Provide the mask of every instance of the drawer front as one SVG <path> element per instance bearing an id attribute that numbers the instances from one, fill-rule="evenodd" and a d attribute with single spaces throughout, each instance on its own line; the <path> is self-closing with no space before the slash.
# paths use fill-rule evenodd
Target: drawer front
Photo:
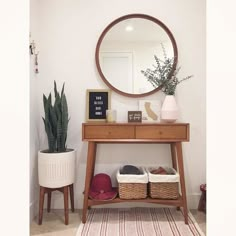
<path id="1" fill-rule="evenodd" d="M 108 125 L 110 126 L 102 125 L 97 126 L 91 125 L 92 126 L 87 125 L 85 126 L 84 127 L 84 139 L 134 139 L 135 137 L 135 126 L 120 126 L 113 125 L 115 126 Z"/>
<path id="2" fill-rule="evenodd" d="M 136 129 L 136 138 L 139 139 L 151 139 L 170 140 L 175 140 L 188 141 L 188 126 L 186 125 L 159 125 L 161 126 L 155 125 L 157 126 L 137 126 Z"/>

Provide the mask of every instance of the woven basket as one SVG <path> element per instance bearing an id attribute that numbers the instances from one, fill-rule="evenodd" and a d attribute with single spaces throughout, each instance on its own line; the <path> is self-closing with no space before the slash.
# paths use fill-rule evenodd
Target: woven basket
<path id="1" fill-rule="evenodd" d="M 142 199 L 147 197 L 147 192 L 148 176 L 144 168 L 142 168 L 140 169 L 144 172 L 143 173 L 142 175 L 132 175 L 120 174 L 120 170 L 119 169 L 117 173 L 118 189 L 120 199 Z"/>
<path id="2" fill-rule="evenodd" d="M 173 183 L 151 183 L 150 181 L 149 186 L 149 194 L 151 198 L 169 199 L 177 199 L 179 195 L 179 191 L 178 184 L 177 182 Z"/>
<path id="3" fill-rule="evenodd" d="M 154 168 L 150 168 L 146 171 L 148 172 L 149 181 L 148 188 L 149 192 L 149 196 L 152 198 L 167 199 L 177 199 L 179 196 L 179 174 L 173 169 L 175 173 L 175 175 L 165 175 L 151 174 L 150 171 Z"/>
<path id="4" fill-rule="evenodd" d="M 147 197 L 147 184 L 141 183 L 119 183 L 118 185 L 119 197 L 122 199 L 142 199 Z"/>

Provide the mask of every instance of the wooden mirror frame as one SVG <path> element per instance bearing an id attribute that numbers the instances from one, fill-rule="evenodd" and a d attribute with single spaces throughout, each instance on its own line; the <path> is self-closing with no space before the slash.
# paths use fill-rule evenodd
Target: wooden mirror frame
<path id="1" fill-rule="evenodd" d="M 178 54 L 177 45 L 175 40 L 171 32 L 166 25 L 159 20 L 151 16 L 143 14 L 130 14 L 120 17 L 109 24 L 103 31 L 98 41 L 96 46 L 95 57 L 96 66 L 99 73 L 99 74 L 106 85 L 115 92 L 119 94 L 127 97 L 131 97 L 135 98 L 147 96 L 152 94 L 160 90 L 161 86 L 150 91 L 149 92 L 137 94 L 127 93 L 117 89 L 106 79 L 102 71 L 99 60 L 99 53 L 101 44 L 106 34 L 113 26 L 122 21 L 127 19 L 136 18 L 140 18 L 144 19 L 149 20 L 155 23 L 159 26 L 166 32 L 170 39 L 173 47 L 174 57 L 173 68 L 169 76 L 169 78 L 171 77 L 176 67 L 178 59 Z"/>

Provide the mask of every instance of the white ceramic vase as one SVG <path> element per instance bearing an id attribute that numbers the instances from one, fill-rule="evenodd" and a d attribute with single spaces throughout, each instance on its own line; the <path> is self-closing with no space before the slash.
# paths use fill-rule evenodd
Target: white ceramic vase
<path id="1" fill-rule="evenodd" d="M 166 95 L 166 96 L 163 103 L 161 110 L 161 119 L 166 122 L 172 123 L 176 121 L 178 118 L 178 107 L 176 102 L 175 97 L 174 95 Z"/>
<path id="2" fill-rule="evenodd" d="M 72 149 L 71 149 L 66 152 L 58 153 L 48 153 L 43 151 L 39 151 L 38 154 L 38 171 L 39 185 L 44 187 L 53 188 L 57 188 L 69 185 L 73 183 L 74 183 L 75 177 L 75 165 L 76 151 Z"/>

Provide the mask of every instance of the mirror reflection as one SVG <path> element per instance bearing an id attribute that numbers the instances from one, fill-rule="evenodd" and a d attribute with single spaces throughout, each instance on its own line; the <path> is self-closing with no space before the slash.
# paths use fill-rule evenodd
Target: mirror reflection
<path id="1" fill-rule="evenodd" d="M 140 71 L 151 67 L 154 63 L 154 55 L 157 55 L 159 59 L 164 59 L 163 48 L 164 47 L 167 58 L 175 58 L 177 55 L 177 48 L 173 36 L 165 26 L 156 19 L 145 15 L 139 15 L 130 15 L 119 19 L 114 22 L 105 29 L 98 42 L 96 53 L 96 63 L 100 74 L 105 83 L 111 88 L 122 95 L 139 97 L 140 96 L 148 95 L 158 90 L 158 88 L 154 88 Z"/>

